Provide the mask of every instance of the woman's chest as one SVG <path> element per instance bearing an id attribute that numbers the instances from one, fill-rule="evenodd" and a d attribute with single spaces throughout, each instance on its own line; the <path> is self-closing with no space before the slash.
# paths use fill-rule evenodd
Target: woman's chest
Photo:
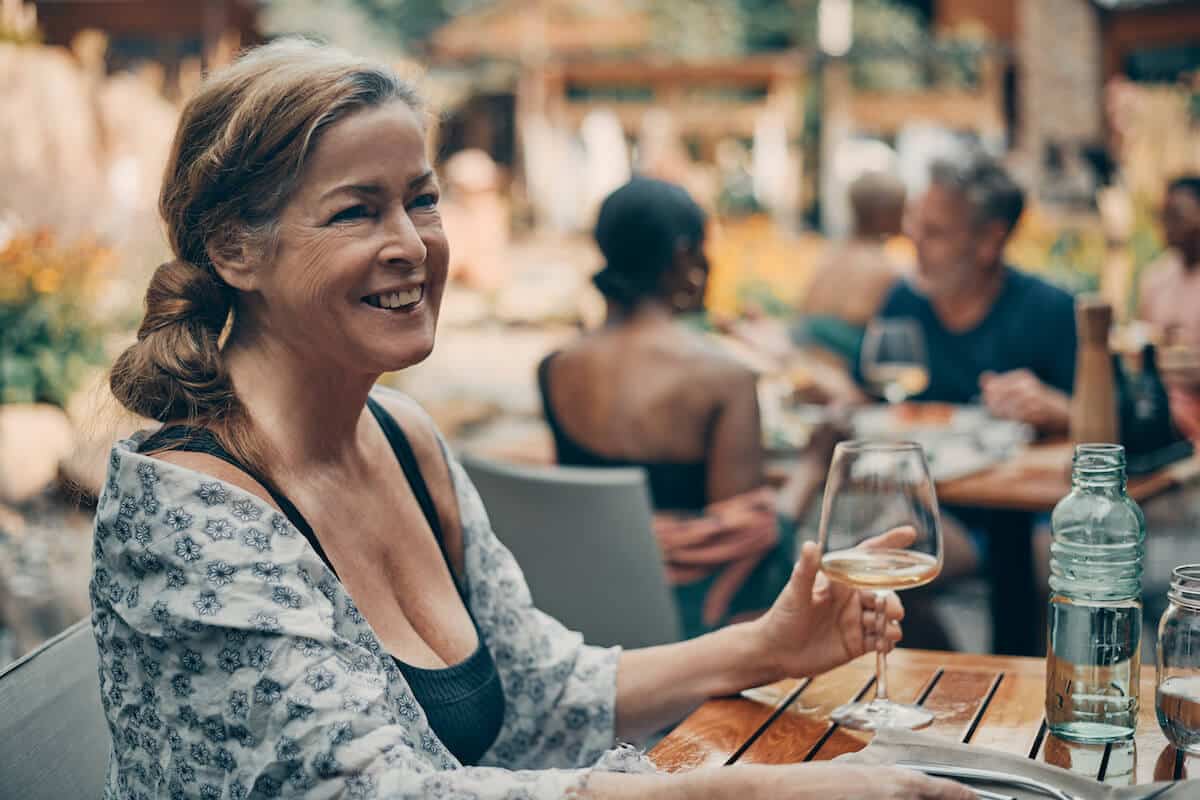
<path id="1" fill-rule="evenodd" d="M 317 544 L 351 598 L 390 654 L 414 666 L 437 669 L 463 660 L 475 650 L 478 640 L 446 554 L 453 551 L 458 555 L 450 560 L 461 563 L 461 535 L 458 530 L 442 531 L 436 521 L 432 526 L 415 498 L 382 487 L 372 491 L 348 491 L 336 494 L 319 503 L 308 497 L 301 498 L 311 510 L 304 512 Z M 434 528 L 443 536 L 440 542 Z"/>

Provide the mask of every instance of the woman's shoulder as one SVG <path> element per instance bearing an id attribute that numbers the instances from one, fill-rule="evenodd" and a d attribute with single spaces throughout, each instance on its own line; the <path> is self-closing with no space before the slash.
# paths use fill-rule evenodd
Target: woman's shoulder
<path id="1" fill-rule="evenodd" d="M 458 515 L 457 489 L 451 470 L 452 453 L 431 415 L 415 400 L 404 392 L 382 385 L 378 385 L 371 390 L 371 397 L 396 423 L 411 447 L 421 473 L 445 523 L 454 523 Z"/>
<path id="2" fill-rule="evenodd" d="M 418 457 L 442 456 L 441 435 L 433 418 L 417 401 L 407 394 L 397 389 L 378 384 L 371 391 L 370 396 L 400 427 Z"/>

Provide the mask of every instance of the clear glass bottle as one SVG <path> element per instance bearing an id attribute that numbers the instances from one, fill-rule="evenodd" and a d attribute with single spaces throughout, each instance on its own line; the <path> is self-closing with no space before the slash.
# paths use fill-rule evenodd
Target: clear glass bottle
<path id="1" fill-rule="evenodd" d="M 1171 586 L 1168 594 L 1169 606 L 1160 621 L 1157 649 L 1156 712 L 1159 724 L 1168 740 L 1179 749 L 1194 754 L 1200 754 L 1200 563 L 1177 567 L 1173 572 Z"/>
<path id="2" fill-rule="evenodd" d="M 1142 616 L 1141 582 L 1146 524 L 1139 506 L 1126 495 L 1124 448 L 1114 444 L 1082 444 L 1075 449 L 1071 491 L 1053 511 L 1047 667 L 1046 718 L 1050 732 L 1065 740 L 1090 743 L 1118 741 L 1134 735 L 1137 721 Z"/>

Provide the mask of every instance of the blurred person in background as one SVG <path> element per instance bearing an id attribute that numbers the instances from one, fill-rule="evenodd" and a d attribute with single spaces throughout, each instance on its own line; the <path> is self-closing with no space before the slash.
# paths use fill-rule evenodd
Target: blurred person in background
<path id="1" fill-rule="evenodd" d="M 794 523 L 822 481 L 835 437 L 824 431 L 782 492 L 767 488 L 756 373 L 714 346 L 704 335 L 677 322 L 678 315 L 701 310 L 709 271 L 704 249 L 706 215 L 682 187 L 639 176 L 610 195 L 601 206 L 594 234 L 606 264 L 593 281 L 607 301 L 606 325 L 542 360 L 537 372 L 545 415 L 553 434 L 559 464 L 592 467 L 640 466 L 646 469 L 657 515 L 656 531 L 675 592 L 685 635 L 693 636 L 726 623 L 742 613 L 764 610 L 787 579 L 794 557 Z"/>
<path id="2" fill-rule="evenodd" d="M 1000 165 L 981 159 L 962 165 L 941 161 L 931 166 L 930 185 L 911 207 L 908 232 L 916 250 L 917 266 L 912 278 L 897 283 L 886 296 L 878 317 L 915 319 L 924 334 L 930 374 L 928 388 L 915 400 L 961 404 L 982 400 L 994 416 L 1026 422 L 1045 434 L 1065 433 L 1069 419 L 1069 402 L 1074 380 L 1076 336 L 1073 298 L 1069 293 L 1004 263 L 1004 248 L 1024 209 L 1024 193 Z"/>
<path id="3" fill-rule="evenodd" d="M 918 257 L 915 273 L 892 288 L 877 316 L 915 320 L 924 335 L 929 371 L 928 389 L 912 399 L 917 401 L 962 404 L 982 401 L 994 416 L 1026 422 L 1043 434 L 1061 434 L 1067 431 L 1076 357 L 1075 302 L 1070 294 L 1004 262 L 1005 246 L 1024 209 L 1024 192 L 999 164 L 977 157 L 964 163 L 937 161 L 931 165 L 929 186 L 909 208 L 908 229 Z M 992 516 L 977 509 L 944 508 L 945 578 L 951 579 L 977 573 L 986 565 Z M 909 607 L 921 607 L 928 599 L 919 592 L 909 594 Z"/>
<path id="4" fill-rule="evenodd" d="M 137 339 L 114 364 L 110 386 L 125 408 L 164 424 L 116 443 L 96 511 L 91 596 L 101 699 L 112 735 L 106 797 L 514 798 L 849 798 L 886 789 L 889 797 L 969 800 L 967 788 L 900 770 L 847 765 L 743 766 L 663 776 L 640 752 L 613 743 L 661 730 L 707 699 L 780 679 L 819 673 L 899 639 L 900 604 L 825 581 L 815 546 L 806 546 L 792 578 L 765 616 L 688 642 L 638 650 L 592 647 L 534 607 L 519 567 L 493 534 L 478 495 L 429 417 L 405 395 L 375 388 L 380 375 L 422 362 L 432 350 L 449 261 L 436 177 L 427 159 L 426 116 L 416 91 L 388 68 L 305 42 L 284 40 L 256 49 L 209 77 L 183 107 L 159 202 L 175 256 L 152 276 Z M 903 545 L 910 534 L 896 530 L 879 538 L 881 547 Z"/>
<path id="5" fill-rule="evenodd" d="M 1162 211 L 1162 224 L 1168 251 L 1145 270 L 1140 282 L 1138 317 L 1152 327 L 1154 339 L 1160 342 L 1158 364 L 1169 391 L 1172 414 L 1181 431 L 1191 439 L 1200 439 L 1200 175 L 1186 175 L 1173 180 L 1167 188 Z"/>
<path id="6" fill-rule="evenodd" d="M 906 193 L 903 183 L 893 175 L 883 172 L 867 172 L 853 181 L 848 189 L 853 218 L 853 232 L 847 241 L 830 245 L 818 264 L 800 307 L 808 335 L 829 349 L 851 360 L 857 351 L 865 326 L 878 311 L 902 272 L 902 266 L 889 250 L 888 243 L 902 233 Z"/>
<path id="7" fill-rule="evenodd" d="M 1171 180 L 1166 189 L 1160 214 L 1167 251 L 1143 271 L 1139 284 L 1138 319 L 1148 327 L 1149 339 L 1157 343 L 1156 362 L 1168 392 L 1171 415 L 1180 432 L 1194 441 L 1200 440 L 1200 175 L 1190 174 Z M 1142 504 L 1148 530 L 1155 534 L 1147 541 L 1144 582 L 1147 598 L 1147 621 L 1164 608 L 1172 567 L 1200 559 L 1200 543 L 1195 534 L 1200 521 L 1200 482 L 1194 479 Z"/>

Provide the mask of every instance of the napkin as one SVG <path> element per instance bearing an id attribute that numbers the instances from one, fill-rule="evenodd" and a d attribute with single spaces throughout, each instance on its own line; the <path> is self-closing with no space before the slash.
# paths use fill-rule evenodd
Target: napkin
<path id="1" fill-rule="evenodd" d="M 1200 797 L 1200 779 L 1122 787 L 1112 786 L 1082 775 L 1029 758 L 980 747 L 955 743 L 935 736 L 907 731 L 884 730 L 877 733 L 867 748 L 839 759 L 862 763 L 886 765 L 902 761 L 991 770 L 1033 779 L 1054 786 L 1076 800 L 1181 800 Z M 974 786 L 1021 800 L 1048 800 L 1048 796 L 1033 790 L 1007 784 L 990 784 L 962 781 Z"/>

